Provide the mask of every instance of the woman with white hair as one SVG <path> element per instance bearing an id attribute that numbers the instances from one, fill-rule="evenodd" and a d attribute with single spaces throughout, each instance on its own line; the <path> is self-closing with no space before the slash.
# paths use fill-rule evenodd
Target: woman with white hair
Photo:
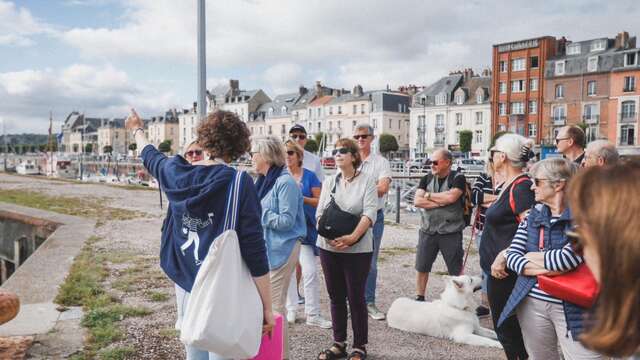
<path id="1" fill-rule="evenodd" d="M 299 257 L 301 242 L 306 236 L 306 227 L 302 193 L 295 180 L 285 167 L 285 148 L 278 138 L 268 137 L 257 141 L 252 150 L 252 157 L 254 170 L 259 174 L 256 186 L 262 207 L 262 225 L 267 248 L 270 270 L 271 286 L 273 297 L 273 310 L 284 315 L 288 286 Z M 285 350 L 284 359 L 289 359 L 289 348 L 287 330 L 287 325 L 284 325 L 284 346 Z"/>
<path id="2" fill-rule="evenodd" d="M 480 246 L 480 261 L 482 270 L 491 274 L 487 282 L 487 292 L 494 328 L 503 347 L 508 359 L 524 359 L 528 357 L 524 344 L 518 319 L 513 315 L 504 320 L 499 328 L 497 325 L 499 317 L 514 287 L 517 277 L 516 273 L 506 268 L 506 260 L 504 253 L 510 244 L 516 232 L 519 223 L 535 202 L 534 194 L 531 189 L 532 183 L 529 177 L 524 173 L 524 169 L 531 157 L 533 141 L 522 136 L 510 133 L 501 136 L 496 141 L 495 146 L 491 148 L 489 160 L 493 163 L 494 171 L 502 177 L 504 184 L 498 197 L 486 211 L 485 220 Z"/>

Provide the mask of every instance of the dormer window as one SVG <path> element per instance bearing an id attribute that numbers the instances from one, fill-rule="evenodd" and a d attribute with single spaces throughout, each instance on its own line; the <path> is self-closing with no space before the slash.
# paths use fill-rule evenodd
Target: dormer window
<path id="1" fill-rule="evenodd" d="M 557 76 L 566 74 L 565 73 L 565 62 L 564 60 L 562 61 L 557 61 L 555 64 L 555 75 Z"/>
<path id="2" fill-rule="evenodd" d="M 437 95 L 435 101 L 436 105 L 445 105 L 447 101 L 447 96 L 445 93 L 441 93 Z"/>
<path id="3" fill-rule="evenodd" d="M 274 112 L 274 108 L 272 107 L 270 107 L 268 111 L 269 116 L 272 116 Z"/>
<path id="4" fill-rule="evenodd" d="M 282 106 L 281 111 L 284 115 L 285 114 L 287 113 L 287 108 L 286 106 Z"/>
<path id="5" fill-rule="evenodd" d="M 465 100 L 465 96 L 464 93 L 459 93 L 461 94 L 457 94 L 455 98 L 455 101 L 457 105 L 463 105 Z"/>
<path id="6" fill-rule="evenodd" d="M 476 100 L 477 104 L 482 104 L 484 99 L 484 97 L 482 93 L 483 92 L 478 92 L 476 96 Z"/>
<path id="7" fill-rule="evenodd" d="M 591 43 L 590 50 L 591 52 L 605 50 L 606 46 L 606 40 L 596 40 Z"/>
<path id="8" fill-rule="evenodd" d="M 594 72 L 598 70 L 598 56 L 593 56 L 588 58 L 587 71 L 590 72 Z"/>
<path id="9" fill-rule="evenodd" d="M 579 44 L 571 44 L 567 46 L 567 55 L 579 55 L 581 52 L 581 45 Z"/>
<path id="10" fill-rule="evenodd" d="M 633 66 L 637 65 L 638 57 L 638 53 L 636 52 L 629 52 L 631 53 L 626 53 L 624 56 L 624 66 Z"/>

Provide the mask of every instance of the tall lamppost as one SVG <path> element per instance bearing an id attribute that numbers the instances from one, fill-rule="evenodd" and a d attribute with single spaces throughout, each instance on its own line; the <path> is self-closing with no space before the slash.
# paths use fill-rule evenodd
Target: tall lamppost
<path id="1" fill-rule="evenodd" d="M 198 44 L 197 48 L 198 68 L 198 103 L 197 108 L 198 112 L 199 122 L 203 120 L 206 116 L 207 111 L 206 106 L 206 45 L 205 0 L 197 0 L 197 23 L 198 31 L 197 40 Z"/>

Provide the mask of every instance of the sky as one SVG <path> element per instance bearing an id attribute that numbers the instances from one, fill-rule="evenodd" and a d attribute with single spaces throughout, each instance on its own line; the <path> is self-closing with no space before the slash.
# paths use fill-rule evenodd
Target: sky
<path id="1" fill-rule="evenodd" d="M 615 36 L 620 31 L 628 31 L 631 36 L 640 35 L 640 9 L 635 0 L 551 0 L 495 0 L 434 1 L 430 0 L 243 0 L 221 1 L 207 0 L 207 85 L 208 89 L 237 78 L 243 90 L 262 89 L 272 98 L 277 94 L 296 91 L 301 84 L 310 87 L 318 80 L 330 87 L 351 89 L 358 83 L 368 90 L 412 84 L 427 85 L 452 71 L 471 67 L 477 72 L 490 66 L 492 44 L 548 35 L 576 41 Z M 53 116 L 54 132 L 58 132 L 66 116 L 72 111 L 80 111 L 91 117 L 125 117 L 132 106 L 145 117 L 159 115 L 172 108 L 189 108 L 197 96 L 196 29 L 196 0 L 0 0 L 0 115 L 7 133 L 47 133 L 50 110 Z"/>

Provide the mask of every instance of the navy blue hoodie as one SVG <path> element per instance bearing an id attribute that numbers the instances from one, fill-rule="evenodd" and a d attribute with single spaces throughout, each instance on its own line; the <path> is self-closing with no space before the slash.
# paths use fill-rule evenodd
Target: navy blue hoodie
<path id="1" fill-rule="evenodd" d="M 190 292 L 199 267 L 206 255 L 213 240 L 222 233 L 230 184 L 235 176 L 236 170 L 225 165 L 202 166 L 193 166 L 180 156 L 169 158 L 148 144 L 142 151 L 141 155 L 144 165 L 151 175 L 156 178 L 169 199 L 169 210 L 163 225 L 160 255 L 161 267 L 168 276 L 183 289 Z M 236 228 L 242 257 L 253 277 L 262 276 L 269 271 L 266 247 L 261 224 L 261 207 L 254 184 L 250 176 L 244 174 L 241 185 L 238 211 L 239 215 Z"/>

